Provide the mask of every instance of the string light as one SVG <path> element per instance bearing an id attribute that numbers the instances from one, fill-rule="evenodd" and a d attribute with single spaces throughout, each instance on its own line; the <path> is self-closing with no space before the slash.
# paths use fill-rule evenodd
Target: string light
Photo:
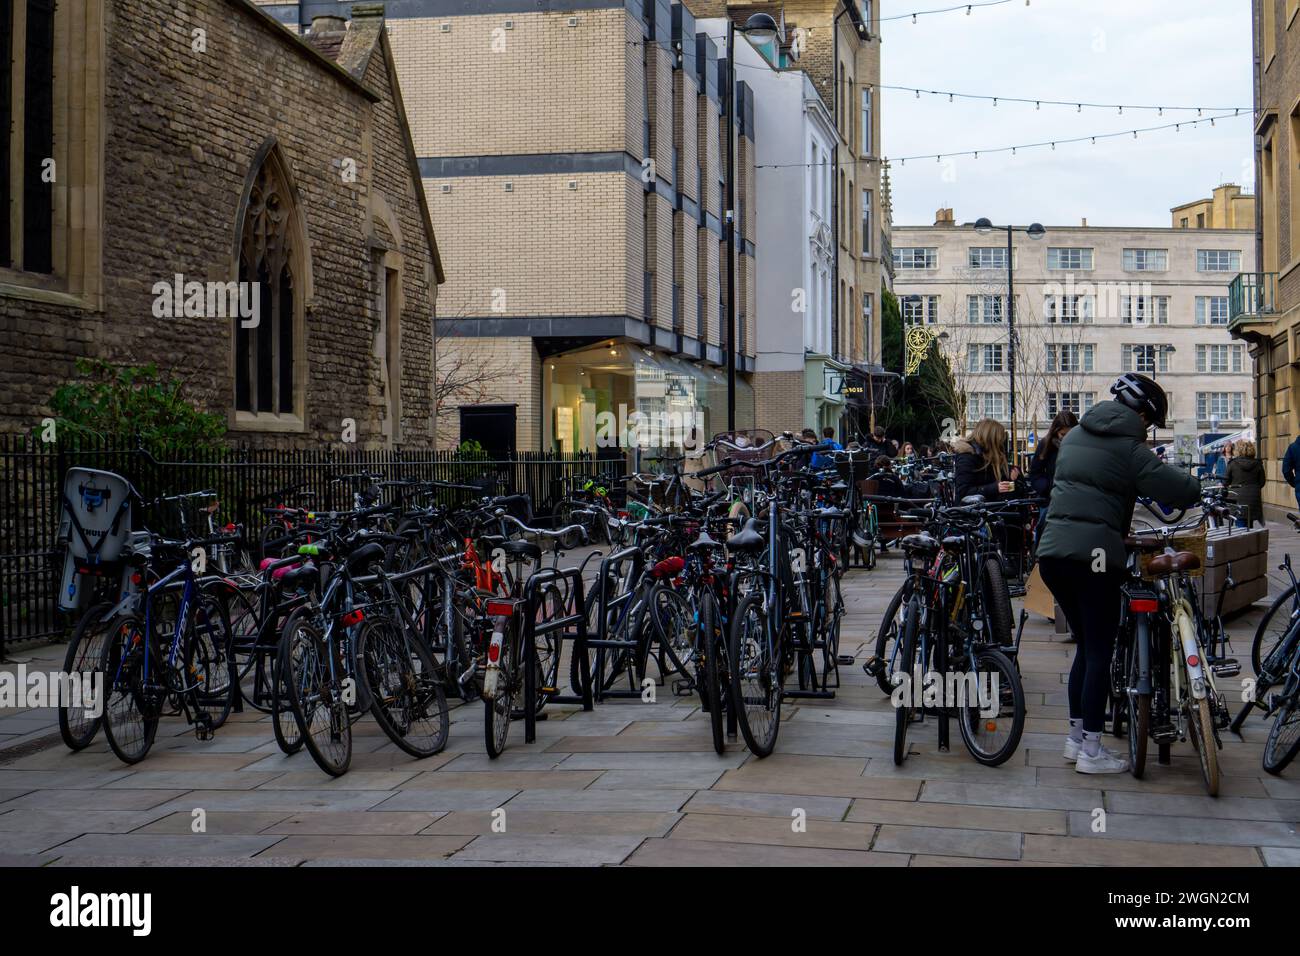
<path id="1" fill-rule="evenodd" d="M 967 16 L 971 15 L 972 9 L 977 8 L 999 6 L 1013 2 L 1013 0 L 985 0 L 985 2 L 964 3 L 948 7 L 916 11 L 911 13 L 904 13 L 880 18 L 881 22 L 905 19 L 910 17 L 915 25 L 918 16 L 941 14 L 965 10 Z M 1025 6 L 1030 6 L 1029 0 L 1026 0 Z"/>
<path id="2" fill-rule="evenodd" d="M 919 98 L 921 94 L 947 97 L 949 102 L 954 102 L 958 98 L 969 100 L 983 100 L 997 105 L 1004 102 L 1010 103 L 1033 104 L 1037 110 L 1044 105 L 1052 106 L 1075 107 L 1076 112 L 1082 112 L 1083 108 L 1108 110 L 1115 109 L 1121 115 L 1126 111 L 1155 111 L 1162 117 L 1166 110 L 1177 112 L 1196 112 L 1198 116 L 1207 111 L 1219 113 L 1252 109 L 1248 107 L 1205 106 L 1168 106 L 1156 104 L 1104 103 L 1081 101 L 1062 101 L 1039 97 L 1010 97 L 911 87 L 903 85 L 877 84 L 878 89 L 911 92 Z M 749 64 L 737 64 L 744 67 Z"/>

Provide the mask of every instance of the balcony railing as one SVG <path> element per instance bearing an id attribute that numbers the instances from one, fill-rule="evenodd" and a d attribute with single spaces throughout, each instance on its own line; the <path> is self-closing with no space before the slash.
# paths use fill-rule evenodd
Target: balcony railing
<path id="1" fill-rule="evenodd" d="M 1246 324 L 1258 322 L 1271 322 L 1276 313 L 1276 273 L 1239 273 L 1229 286 L 1229 327 L 1234 328 Z"/>

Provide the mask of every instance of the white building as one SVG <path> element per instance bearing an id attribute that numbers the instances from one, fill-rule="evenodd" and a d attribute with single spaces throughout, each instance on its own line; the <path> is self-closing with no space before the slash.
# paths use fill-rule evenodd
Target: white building
<path id="1" fill-rule="evenodd" d="M 1058 409 L 1069 408 L 1080 414 L 1109 396 L 1109 387 L 1124 370 L 1142 372 L 1157 380 L 1170 396 L 1169 424 L 1156 438 L 1247 429 L 1253 417 L 1250 356 L 1228 333 L 1228 284 L 1235 275 L 1254 268 L 1254 232 L 1224 229 L 1090 227 L 1047 227 L 1043 239 L 1030 239 L 1022 225 L 1014 235 L 1016 433 L 1041 436 Z M 906 325 L 925 325 L 938 337 L 952 364 L 958 390 L 966 396 L 968 424 L 987 416 L 1011 422 L 1010 352 L 1006 312 L 1007 276 L 1006 231 L 977 232 L 971 224 L 956 224 L 951 210 L 940 210 L 934 225 L 893 227 L 895 286 Z"/>

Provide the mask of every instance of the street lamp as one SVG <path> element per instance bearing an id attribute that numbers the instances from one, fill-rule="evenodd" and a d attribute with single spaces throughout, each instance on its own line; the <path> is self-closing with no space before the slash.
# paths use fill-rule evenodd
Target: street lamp
<path id="1" fill-rule="evenodd" d="M 726 38 L 727 88 L 725 92 L 726 154 L 726 190 L 725 231 L 727 250 L 727 411 L 728 431 L 734 432 L 736 427 L 736 311 L 735 288 L 735 110 L 736 100 L 735 25 L 728 16 Z M 758 44 L 770 43 L 778 37 L 778 26 L 774 18 L 765 13 L 754 13 L 740 30 Z"/>
<path id="2" fill-rule="evenodd" d="M 1018 231 L 1023 232 L 1033 240 L 1041 240 L 1046 234 L 1045 228 L 1039 223 L 1034 223 L 1023 229 L 1011 226 L 996 226 L 987 218 L 982 217 L 975 222 L 974 227 L 977 232 L 985 235 L 997 230 L 1005 231 L 1007 235 L 1007 306 L 1008 340 L 1009 401 L 1013 458 L 1016 453 L 1016 385 L 1015 381 L 1016 361 L 1016 347 L 1013 254 L 1013 234 Z"/>

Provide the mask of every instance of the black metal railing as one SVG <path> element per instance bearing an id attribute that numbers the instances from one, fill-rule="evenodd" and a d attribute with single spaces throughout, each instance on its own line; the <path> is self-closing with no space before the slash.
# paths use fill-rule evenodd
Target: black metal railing
<path id="1" fill-rule="evenodd" d="M 330 480 L 337 475 L 366 471 L 389 479 L 430 479 L 476 484 L 501 494 L 530 494 L 537 515 L 547 516 L 565 492 L 568 478 L 596 470 L 592 455 L 561 456 L 547 453 L 523 453 L 508 461 L 487 455 L 417 449 L 346 449 L 281 450 L 238 448 L 199 449 L 162 446 L 146 449 L 130 442 L 79 438 L 76 443 L 46 443 L 26 435 L 0 435 L 0 660 L 8 643 L 59 637 L 72 623 L 54 609 L 62 564 L 62 548 L 56 541 L 60 511 L 60 490 L 68 467 L 85 467 L 114 472 L 128 479 L 144 498 L 215 488 L 220 501 L 219 519 L 244 525 L 249 540 L 256 541 L 267 521 L 258 499 L 284 488 L 300 484 L 313 495 L 309 506 L 320 511 L 350 508 L 352 487 Z"/>

